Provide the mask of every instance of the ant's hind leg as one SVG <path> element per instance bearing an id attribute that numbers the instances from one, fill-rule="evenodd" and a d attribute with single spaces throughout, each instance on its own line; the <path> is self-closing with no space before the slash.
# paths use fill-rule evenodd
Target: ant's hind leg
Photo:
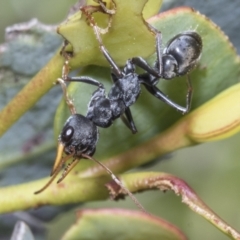
<path id="1" fill-rule="evenodd" d="M 186 101 L 186 113 L 190 111 L 191 107 L 192 97 L 193 93 L 193 89 L 190 77 L 188 74 L 186 77 L 187 88 Z"/>
<path id="2" fill-rule="evenodd" d="M 156 44 L 155 42 L 156 46 L 156 60 L 154 66 L 154 68 L 158 70 L 158 73 L 160 77 L 162 74 L 162 33 L 158 30 L 149 24 L 150 25 L 148 25 L 151 30 L 152 31 L 154 32 L 156 37 L 155 38 Z"/>
<path id="3" fill-rule="evenodd" d="M 132 116 L 130 108 L 127 108 L 125 111 L 125 116 L 123 115 L 122 114 L 121 119 L 126 126 L 130 129 L 133 134 L 137 133 L 137 129 L 133 119 Z"/>
<path id="4" fill-rule="evenodd" d="M 190 110 L 191 106 L 192 96 L 192 87 L 191 82 L 189 76 L 187 76 L 187 82 L 188 90 L 186 96 L 186 106 L 184 107 L 179 105 L 166 96 L 162 91 L 155 86 L 150 86 L 146 84 L 144 84 L 145 88 L 154 96 L 167 104 L 172 107 L 176 109 L 182 113 L 182 114 L 186 114 Z"/>
<path id="5" fill-rule="evenodd" d="M 156 42 L 156 60 L 153 68 L 141 57 L 136 57 L 132 58 L 132 63 L 137 66 L 141 68 L 147 72 L 148 74 L 152 75 L 157 78 L 163 77 L 162 76 L 162 55 L 161 50 L 162 40 L 162 36 L 161 32 L 149 25 L 149 26 L 156 36 L 155 38 Z"/>

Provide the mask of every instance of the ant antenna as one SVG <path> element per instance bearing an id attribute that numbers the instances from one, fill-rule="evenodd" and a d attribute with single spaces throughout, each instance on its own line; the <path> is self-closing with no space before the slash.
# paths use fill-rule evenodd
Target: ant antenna
<path id="1" fill-rule="evenodd" d="M 129 196 L 140 210 L 141 210 L 145 213 L 149 214 L 144 208 L 141 204 L 136 198 L 123 184 L 110 169 L 103 164 L 99 161 L 96 159 L 85 154 L 82 154 L 82 157 L 89 159 L 100 165 L 103 169 L 104 168 L 111 177 L 115 183 L 119 185 Z"/>
<path id="2" fill-rule="evenodd" d="M 123 184 L 110 169 L 103 164 L 99 161 L 94 158 L 89 156 L 90 155 L 82 154 L 82 157 L 89 159 L 93 161 L 99 165 L 106 170 L 109 175 L 110 175 L 114 182 L 120 186 L 129 196 L 140 210 L 141 210 L 145 213 L 149 214 L 144 208 L 141 204 L 136 198 Z M 54 180 L 57 176 L 61 170 L 63 165 L 69 158 L 73 157 L 73 154 L 72 154 L 65 157 L 59 162 L 57 166 L 54 166 L 53 170 L 51 174 L 52 177 L 51 178 L 41 189 L 35 192 L 34 193 L 34 194 L 38 194 L 44 191 Z M 76 159 L 72 159 L 74 160 L 66 166 L 63 172 L 61 177 L 58 179 L 57 183 L 60 183 L 68 174 L 77 164 L 80 161 Z"/>

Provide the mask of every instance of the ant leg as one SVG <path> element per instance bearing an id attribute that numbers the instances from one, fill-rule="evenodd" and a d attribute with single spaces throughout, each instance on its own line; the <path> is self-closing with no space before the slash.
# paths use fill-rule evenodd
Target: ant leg
<path id="1" fill-rule="evenodd" d="M 61 86 L 65 100 L 65 101 L 69 108 L 72 115 L 75 114 L 76 114 L 76 109 L 74 105 L 73 101 L 69 96 L 67 92 L 67 88 L 65 83 L 63 79 L 59 78 L 57 80 L 58 82 Z"/>
<path id="2" fill-rule="evenodd" d="M 159 78 L 161 77 L 159 73 L 146 62 L 146 60 L 141 57 L 135 57 L 131 59 L 132 63 L 137 66 L 141 68 L 147 72 L 149 74 L 153 75 L 155 77 Z"/>
<path id="3" fill-rule="evenodd" d="M 157 98 L 164 102 L 170 106 L 178 110 L 183 114 L 188 113 L 191 107 L 192 93 L 192 87 L 191 82 L 189 76 L 187 76 L 187 83 L 188 89 L 186 97 L 186 107 L 183 107 L 174 102 L 170 99 L 159 89 L 155 86 L 151 86 L 148 84 L 144 83 L 145 88 L 153 95 Z"/>
<path id="4" fill-rule="evenodd" d="M 99 88 L 105 89 L 104 88 L 103 84 L 96 80 L 90 77 L 85 76 L 81 76 L 79 77 L 68 77 L 64 80 L 67 82 L 81 82 L 96 86 Z"/>
<path id="5" fill-rule="evenodd" d="M 158 71 L 160 77 L 162 74 L 162 55 L 161 51 L 162 43 L 162 33 L 158 30 L 149 24 L 150 25 L 148 25 L 152 32 L 153 31 L 155 33 L 156 37 L 156 61 L 154 65 L 154 66 Z"/>
<path id="6" fill-rule="evenodd" d="M 112 69 L 114 73 L 118 78 L 122 77 L 122 72 L 115 62 L 114 61 L 110 55 L 107 50 L 104 46 L 100 35 L 100 30 L 91 14 L 88 13 L 85 8 L 83 8 L 81 9 L 84 14 L 85 14 L 91 25 L 96 36 L 101 51 L 112 68 Z M 102 7 L 100 3 L 102 1 L 96 1 L 99 3 L 101 7 Z"/>
<path id="7" fill-rule="evenodd" d="M 149 65 L 142 57 L 135 57 L 131 59 L 132 63 L 137 66 L 141 68 L 147 72 L 147 73 L 152 75 L 157 78 L 160 78 L 162 75 L 162 61 L 161 50 L 162 40 L 162 36 L 161 32 L 149 25 L 151 29 L 156 35 L 156 53 L 157 57 L 156 61 L 154 65 L 154 68 Z"/>
<path id="8" fill-rule="evenodd" d="M 117 77 L 118 78 L 124 77 L 123 76 L 121 69 L 117 66 L 117 65 L 110 55 L 106 48 L 105 47 L 102 42 L 102 40 L 99 33 L 98 28 L 95 24 L 93 27 L 93 31 L 94 30 L 96 36 L 99 43 L 101 52 L 102 52 L 106 59 L 109 63 L 111 67 L 113 72 Z"/>
<path id="9" fill-rule="evenodd" d="M 133 134 L 137 133 L 137 129 L 135 125 L 134 120 L 133 120 L 130 108 L 126 108 L 125 112 L 125 116 L 123 115 L 122 114 L 121 119 L 126 126 L 131 130 Z"/>
<path id="10" fill-rule="evenodd" d="M 188 74 L 186 77 L 187 90 L 188 88 L 186 98 L 186 112 L 189 112 L 191 108 L 192 96 L 193 92 L 193 88 L 191 82 L 190 76 Z"/>

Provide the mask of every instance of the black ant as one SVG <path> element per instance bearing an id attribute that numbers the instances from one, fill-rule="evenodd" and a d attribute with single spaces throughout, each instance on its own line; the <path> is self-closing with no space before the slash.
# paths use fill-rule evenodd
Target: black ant
<path id="1" fill-rule="evenodd" d="M 73 158 L 72 162 L 66 166 L 58 182 L 61 182 L 76 165 L 81 158 L 91 159 L 101 165 L 112 176 L 113 180 L 125 190 L 139 207 L 144 210 L 140 203 L 136 199 L 129 190 L 128 191 L 112 172 L 108 168 L 92 157 L 96 149 L 96 145 L 98 140 L 98 127 L 106 128 L 110 126 L 114 120 L 120 117 L 124 114 L 126 115 L 125 124 L 131 129 L 134 134 L 137 131 L 129 107 L 135 103 L 141 91 L 141 84 L 154 96 L 164 102 L 178 110 L 184 114 L 190 110 L 192 95 L 192 87 L 188 73 L 195 67 L 199 60 L 202 50 L 202 40 L 198 33 L 191 31 L 185 32 L 177 35 L 169 41 L 162 54 L 161 51 L 161 33 L 153 28 L 153 30 L 156 34 L 156 52 L 157 58 L 154 67 L 149 66 L 143 58 L 137 57 L 128 60 L 122 71 L 116 64 L 104 46 L 100 37 L 98 28 L 94 23 L 93 28 L 100 46 L 100 49 L 112 68 L 111 76 L 114 83 L 106 97 L 104 85 L 98 81 L 90 77 L 85 76 L 73 77 L 68 77 L 68 60 L 64 63 L 62 78 L 58 80 L 62 87 L 67 105 L 68 105 L 72 114 L 67 120 L 58 139 L 59 141 L 57 154 L 51 175 L 52 177 L 48 183 L 41 189 L 34 194 L 38 194 L 47 188 L 56 177 L 68 159 Z M 67 95 L 65 82 L 82 82 L 97 86 L 97 90 L 93 94 L 89 103 L 87 115 L 77 114 L 72 101 Z M 156 86 L 160 78 L 169 79 L 187 74 L 187 82 L 188 90 L 186 96 L 186 106 L 182 107 L 171 100 Z M 146 71 L 142 74 L 137 74 L 135 70 L 136 65 Z M 61 156 L 65 153 L 65 157 Z"/>

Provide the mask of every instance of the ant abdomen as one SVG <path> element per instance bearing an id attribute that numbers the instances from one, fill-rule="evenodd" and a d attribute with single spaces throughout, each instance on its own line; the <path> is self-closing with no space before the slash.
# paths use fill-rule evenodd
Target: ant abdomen
<path id="1" fill-rule="evenodd" d="M 163 78 L 168 79 L 178 76 L 184 75 L 194 68 L 199 59 L 201 55 L 202 49 L 202 41 L 200 36 L 196 32 L 190 31 L 189 32 L 185 32 L 177 35 L 169 42 L 164 50 L 164 54 L 162 58 L 163 63 Z"/>

